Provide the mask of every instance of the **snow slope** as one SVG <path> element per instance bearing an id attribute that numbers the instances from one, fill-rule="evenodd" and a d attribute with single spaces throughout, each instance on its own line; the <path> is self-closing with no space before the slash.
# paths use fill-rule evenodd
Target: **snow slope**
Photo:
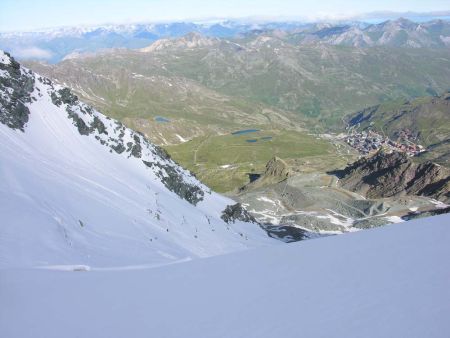
<path id="1" fill-rule="evenodd" d="M 12 338 L 43 337 L 109 337 L 234 337 L 292 337 L 399 338 L 450 337 L 450 268 L 448 260 L 450 256 L 450 214 L 365 231 L 278 246 L 273 246 L 151 269 L 73 272 L 32 269 L 2 270 L 0 277 L 0 336 Z"/>
<path id="2" fill-rule="evenodd" d="M 233 201 L 212 192 L 189 173 L 170 160 L 162 150 L 147 142 L 144 137 L 82 103 L 66 89 L 60 87 L 22 67 L 6 54 L 0 51 L 0 150 L 0 267 L 21 267 L 80 264 L 97 267 L 125 266 L 138 264 L 157 265 L 226 253 L 262 245 L 276 243 L 256 224 L 239 222 L 227 225 L 220 217 L 223 210 Z"/>

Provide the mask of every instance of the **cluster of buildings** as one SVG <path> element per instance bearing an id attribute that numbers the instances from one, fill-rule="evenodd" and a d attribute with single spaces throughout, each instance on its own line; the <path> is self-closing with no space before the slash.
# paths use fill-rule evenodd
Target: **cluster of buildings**
<path id="1" fill-rule="evenodd" d="M 353 148 L 359 151 L 363 155 L 367 155 L 371 153 L 376 152 L 381 149 L 405 152 L 410 156 L 414 156 L 425 150 L 423 146 L 416 144 L 412 141 L 412 135 L 406 131 L 402 131 L 399 135 L 398 141 L 392 141 L 389 137 L 380 135 L 372 130 L 359 132 L 354 131 L 344 136 L 344 141 Z"/>

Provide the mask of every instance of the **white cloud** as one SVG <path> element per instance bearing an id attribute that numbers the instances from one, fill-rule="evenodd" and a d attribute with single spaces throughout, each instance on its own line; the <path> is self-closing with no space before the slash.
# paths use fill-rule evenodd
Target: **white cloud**
<path id="1" fill-rule="evenodd" d="M 46 60 L 52 58 L 53 55 L 51 51 L 37 47 L 33 46 L 30 47 L 18 48 L 17 48 L 13 50 L 13 55 L 18 58 L 23 59 L 42 59 Z"/>

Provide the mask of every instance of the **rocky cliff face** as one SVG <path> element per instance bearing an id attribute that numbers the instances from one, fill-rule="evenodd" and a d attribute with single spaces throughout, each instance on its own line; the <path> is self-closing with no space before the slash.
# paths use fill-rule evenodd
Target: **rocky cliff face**
<path id="1" fill-rule="evenodd" d="M 29 110 L 27 106 L 32 100 L 31 93 L 34 89 L 34 78 L 27 73 L 22 71 L 21 70 L 20 64 L 10 57 L 6 54 L 0 54 L 0 123 L 2 123 L 13 129 L 18 129 L 24 132 L 24 125 L 28 122 L 29 116 Z"/>
<path id="2" fill-rule="evenodd" d="M 340 180 L 339 185 L 346 189 L 359 193 L 368 198 L 373 199 L 387 197 L 394 197 L 406 195 L 428 196 L 444 202 L 450 201 L 450 171 L 446 168 L 431 162 L 426 162 L 422 164 L 415 164 L 406 154 L 397 152 L 388 153 L 384 152 L 379 152 L 371 158 L 363 158 L 350 165 L 343 170 L 336 173 Z"/>
<path id="3" fill-rule="evenodd" d="M 264 172 L 260 175 L 258 174 L 256 179 L 252 181 L 248 184 L 242 187 L 239 191 L 241 192 L 258 188 L 281 182 L 285 180 L 292 175 L 291 169 L 285 161 L 280 158 L 275 156 L 270 160 L 266 164 Z"/>
<path id="4" fill-rule="evenodd" d="M 273 157 L 266 165 L 266 168 L 264 174 L 264 178 L 269 179 L 278 180 L 276 181 L 281 181 L 285 179 L 291 175 L 290 170 L 288 164 L 283 160 L 277 157 Z"/>

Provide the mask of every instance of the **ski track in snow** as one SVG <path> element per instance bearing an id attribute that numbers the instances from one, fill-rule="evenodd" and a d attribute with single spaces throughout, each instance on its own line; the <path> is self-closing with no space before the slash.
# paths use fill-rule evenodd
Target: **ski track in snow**
<path id="1" fill-rule="evenodd" d="M 0 336 L 11 338 L 56 338 L 97 337 L 120 338 L 163 337 L 167 338 L 190 337 L 222 338 L 226 337 L 265 338 L 281 337 L 292 338 L 304 337 L 313 338 L 325 337 L 366 338 L 394 337 L 423 338 L 447 338 L 450 331 L 450 303 L 448 258 L 450 254 L 450 215 L 442 215 L 359 232 L 278 246 L 271 246 L 200 260 L 196 259 L 167 266 L 144 265 L 101 268 L 81 265 L 40 269 L 3 269 L 0 275 Z"/>

